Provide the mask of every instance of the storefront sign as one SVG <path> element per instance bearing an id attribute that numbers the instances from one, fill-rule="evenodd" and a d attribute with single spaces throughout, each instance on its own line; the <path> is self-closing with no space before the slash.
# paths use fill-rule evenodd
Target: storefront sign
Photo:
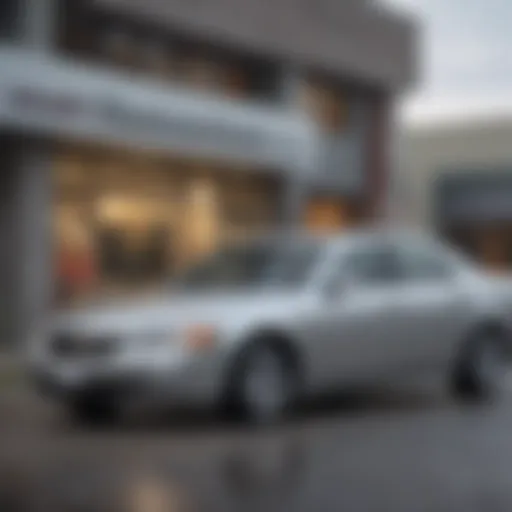
<path id="1" fill-rule="evenodd" d="M 269 108 L 208 98 L 147 83 L 131 83 L 129 77 L 78 67 L 52 59 L 31 57 L 17 58 L 5 51 L 0 51 L 0 123 L 17 127 L 30 132 L 39 132 L 126 144 L 173 152 L 232 159 L 296 172 L 298 168 L 306 171 L 315 167 L 316 131 L 308 120 L 296 113 L 278 107 Z"/>
<path id="2" fill-rule="evenodd" d="M 208 148 L 213 152 L 219 151 L 227 156 L 242 154 L 248 159 L 261 157 L 263 163 L 278 148 L 278 144 L 288 144 L 290 151 L 300 152 L 300 144 L 293 144 L 293 137 L 288 136 L 288 140 L 271 138 L 263 131 L 249 126 L 232 127 L 219 124 L 218 120 L 198 119 L 191 119 L 184 116 L 177 118 L 169 117 L 158 112 L 153 112 L 131 106 L 114 98 L 105 98 L 93 103 L 88 103 L 70 95 L 56 94 L 27 87 L 13 89 L 7 97 L 12 111 L 18 113 L 24 118 L 32 118 L 35 124 L 52 122 L 61 123 L 62 128 L 72 123 L 76 127 L 82 125 L 87 120 L 98 123 L 98 136 L 106 129 L 112 132 L 114 138 L 124 138 L 163 145 L 169 143 L 170 148 L 196 150 L 200 152 Z"/>
<path id="3" fill-rule="evenodd" d="M 98 116 L 102 117 L 106 123 L 124 132 L 129 132 L 135 136 L 152 134 L 156 137 L 178 142 L 185 145 L 191 142 L 199 146 L 204 145 L 209 145 L 213 147 L 228 146 L 235 146 L 241 149 L 246 147 L 250 151 L 259 150 L 264 151 L 269 142 L 268 137 L 259 130 L 249 127 L 242 126 L 238 128 L 228 127 L 219 124 L 218 121 L 205 119 L 201 120 L 190 119 L 185 117 L 178 119 L 165 116 L 158 112 L 152 112 L 129 106 L 113 98 L 102 102 L 98 106 Z"/>

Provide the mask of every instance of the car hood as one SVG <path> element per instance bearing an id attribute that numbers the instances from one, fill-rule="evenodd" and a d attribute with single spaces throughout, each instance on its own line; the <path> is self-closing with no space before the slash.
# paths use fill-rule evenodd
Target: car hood
<path id="1" fill-rule="evenodd" d="M 140 299 L 106 301 L 58 313 L 53 319 L 52 326 L 58 329 L 106 332 L 131 332 L 141 329 L 149 329 L 154 330 L 198 324 L 208 324 L 224 326 L 240 326 L 253 320 L 269 321 L 284 317 L 295 311 L 300 300 L 300 294 L 294 293 L 274 292 L 254 293 L 246 293 L 176 294 Z"/>

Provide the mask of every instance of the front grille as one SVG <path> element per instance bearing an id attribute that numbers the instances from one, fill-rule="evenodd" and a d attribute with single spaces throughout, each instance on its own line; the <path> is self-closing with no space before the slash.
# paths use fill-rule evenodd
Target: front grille
<path id="1" fill-rule="evenodd" d="M 66 334 L 56 334 L 51 342 L 51 351 L 54 356 L 61 358 L 90 357 L 99 357 L 111 355 L 115 349 L 115 340 L 111 338 L 103 337 L 82 336 Z"/>

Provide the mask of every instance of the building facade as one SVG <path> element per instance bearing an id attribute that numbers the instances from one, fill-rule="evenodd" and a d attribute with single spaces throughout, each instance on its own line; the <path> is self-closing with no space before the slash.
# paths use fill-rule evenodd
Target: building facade
<path id="1" fill-rule="evenodd" d="M 512 268 L 512 119 L 504 117 L 491 119 L 449 123 L 410 131 L 404 136 L 401 174 L 414 192 L 412 203 L 417 206 L 409 211 L 417 223 L 436 229 L 440 234 L 489 268 L 499 270 Z"/>
<path id="2" fill-rule="evenodd" d="M 107 291 L 145 290 L 227 239 L 286 225 L 301 225 L 314 230 L 339 229 L 378 216 L 387 181 L 393 97 L 412 83 L 415 73 L 414 24 L 365 1 L 245 0 L 183 1 L 129 0 L 2 0 L 0 8 L 0 146 L 2 150 L 0 233 L 2 252 L 2 339 L 24 337 L 50 305 L 59 291 L 76 298 Z"/>

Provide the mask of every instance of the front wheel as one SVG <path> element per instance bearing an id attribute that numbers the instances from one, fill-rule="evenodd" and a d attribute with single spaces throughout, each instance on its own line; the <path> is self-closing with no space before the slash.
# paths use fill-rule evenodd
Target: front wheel
<path id="1" fill-rule="evenodd" d="M 489 333 L 481 334 L 475 338 L 473 342 L 469 344 L 461 359 L 458 363 L 452 376 L 452 388 L 458 398 L 467 401 L 493 401 L 498 398 L 503 390 L 506 371 L 505 342 L 504 336 L 500 333 Z"/>
<path id="2" fill-rule="evenodd" d="M 295 403 L 298 387 L 297 372 L 292 360 L 270 344 L 263 343 L 254 346 L 245 353 L 239 361 L 235 369 L 230 383 L 229 398 L 230 409 L 240 413 L 245 420 L 255 424 L 267 424 L 274 423 L 282 419 Z"/>
<path id="3" fill-rule="evenodd" d="M 72 419 L 81 425 L 88 426 L 100 426 L 114 423 L 118 419 L 120 412 L 119 404 L 110 396 L 106 396 L 99 393 L 95 394 L 90 394 L 74 397 L 68 401 L 66 405 Z"/>

